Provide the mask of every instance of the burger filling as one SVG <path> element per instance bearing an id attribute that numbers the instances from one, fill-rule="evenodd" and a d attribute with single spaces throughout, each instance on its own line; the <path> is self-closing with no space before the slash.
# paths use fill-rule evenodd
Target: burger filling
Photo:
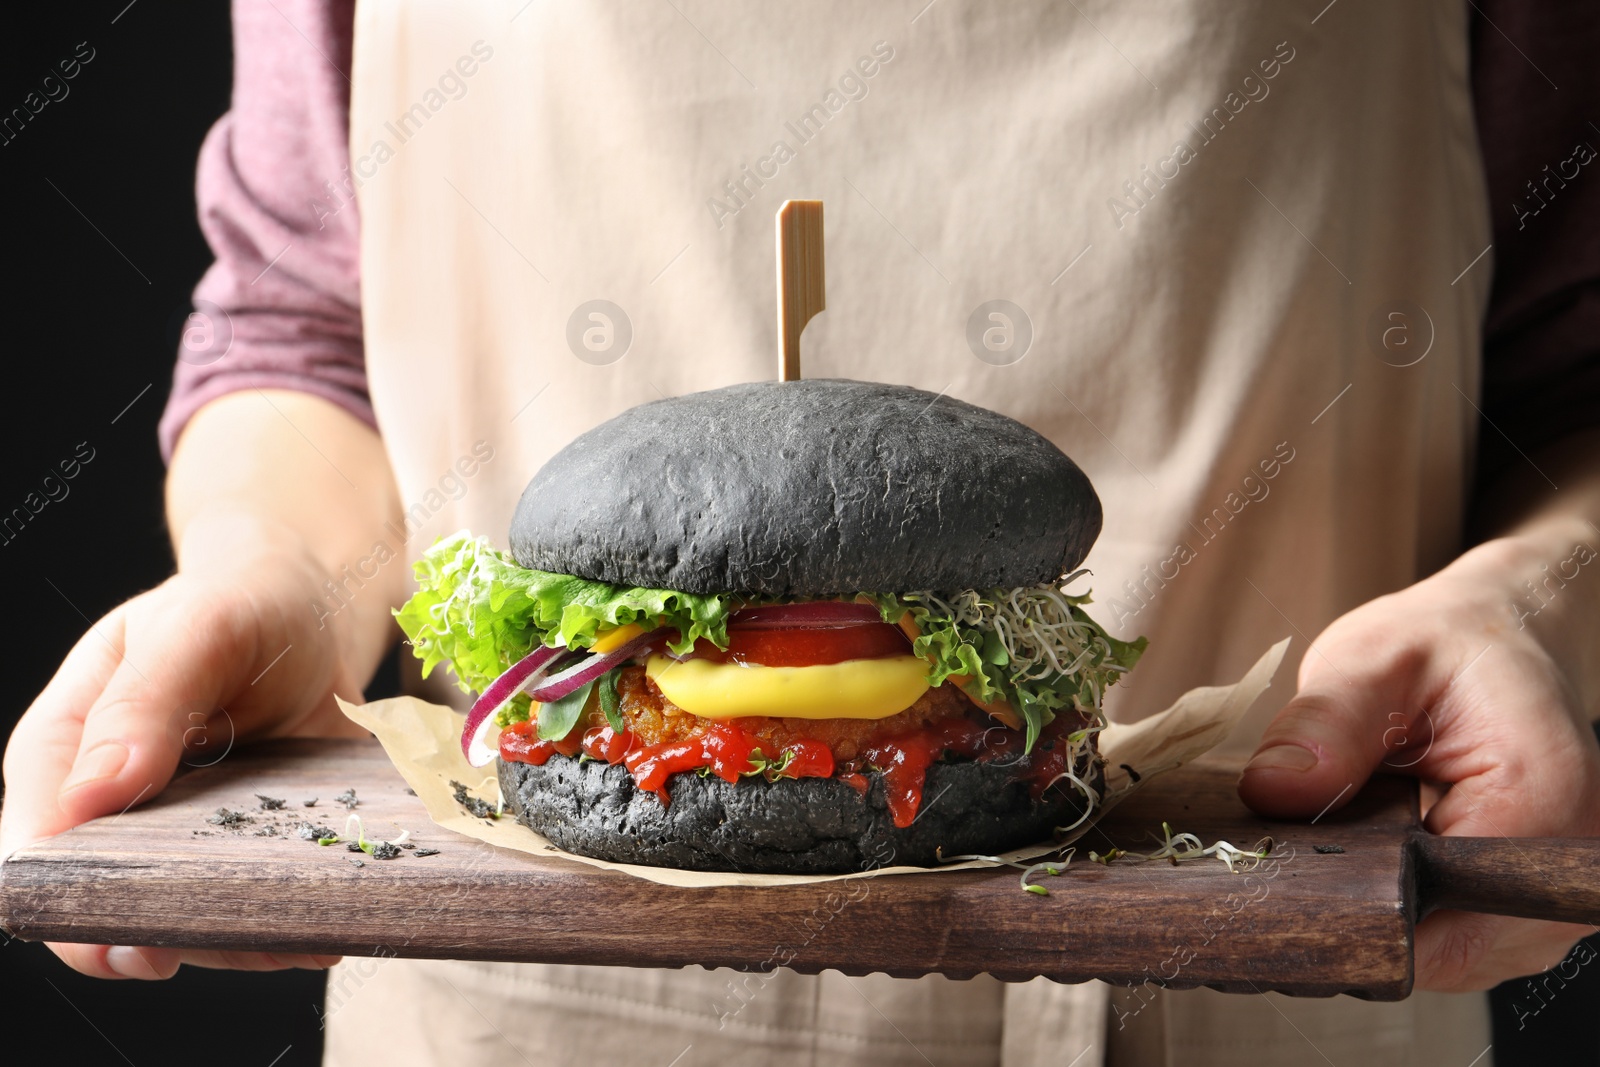
<path id="1" fill-rule="evenodd" d="M 789 601 L 623 587 L 523 568 L 482 539 L 461 533 L 437 543 L 416 566 L 419 592 L 396 614 L 427 674 L 440 661 L 450 664 L 463 690 L 482 693 L 469 718 L 464 744 L 499 726 L 497 754 L 503 760 L 542 764 L 555 756 L 624 764 L 638 786 L 668 802 L 671 776 L 689 772 L 725 778 L 836 777 L 865 794 L 879 774 L 895 824 L 908 827 L 920 808 L 925 771 L 935 760 L 1005 760 L 1038 796 L 1052 785 L 1069 784 L 1090 795 L 1086 777 L 1105 690 L 1136 661 L 1146 644 L 1110 638 L 1081 608 L 1090 598 L 1063 591 L 1079 574 L 1053 584 L 1009 590 L 861 594 L 827 601 Z"/>
<path id="2" fill-rule="evenodd" d="M 718 721 L 690 713 L 669 700 L 642 666 L 619 669 L 617 710 L 623 728 L 612 726 L 595 698 L 568 734 L 553 741 L 538 738 L 536 716 L 510 723 L 499 735 L 498 752 L 501 759 L 540 765 L 557 755 L 624 764 L 638 786 L 668 802 L 667 783 L 674 773 L 713 774 L 731 783 L 746 777 L 837 777 L 864 794 L 871 787 L 866 773 L 882 772 L 887 804 L 897 826 L 909 826 L 919 812 L 926 770 L 935 760 L 953 758 L 984 760 L 1008 757 L 1017 777 L 1027 780 L 1036 799 L 1069 768 L 1066 732 L 1087 728 L 1089 721 L 1077 716 L 1057 716 L 1031 754 L 1022 754 L 1022 733 L 999 724 L 951 686 L 926 689 L 908 708 L 880 719 L 845 718 L 737 717 Z"/>

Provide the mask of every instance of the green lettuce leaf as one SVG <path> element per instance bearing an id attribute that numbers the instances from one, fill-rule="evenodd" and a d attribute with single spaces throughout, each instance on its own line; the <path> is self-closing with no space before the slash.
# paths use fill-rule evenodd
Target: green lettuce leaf
<path id="1" fill-rule="evenodd" d="M 577 649 L 591 646 L 600 630 L 636 623 L 648 631 L 665 626 L 677 632 L 669 647 L 681 655 L 703 638 L 725 648 L 727 619 L 739 602 L 731 596 L 702 596 L 667 590 L 621 586 L 524 568 L 484 539 L 462 531 L 436 542 L 413 567 L 419 589 L 395 614 L 427 676 L 440 662 L 449 665 L 463 691 L 479 692 L 537 645 Z"/>

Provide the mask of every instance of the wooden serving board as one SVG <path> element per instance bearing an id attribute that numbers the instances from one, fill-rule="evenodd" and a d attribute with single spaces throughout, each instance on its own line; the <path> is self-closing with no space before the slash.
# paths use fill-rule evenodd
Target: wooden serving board
<path id="1" fill-rule="evenodd" d="M 1344 809 L 1309 825 L 1265 821 L 1244 809 L 1233 791 L 1238 767 L 1202 761 L 1147 784 L 1078 843 L 1078 856 L 1061 877 L 1042 877 L 1048 897 L 1022 892 L 1015 869 L 999 868 L 774 887 L 674 888 L 564 859 L 501 850 L 434 826 L 375 741 L 282 741 L 237 751 L 216 766 L 187 774 L 142 807 L 86 824 L 14 855 L 0 867 L 0 923 L 23 939 L 204 948 L 618 965 L 771 967 L 777 961 L 807 973 L 831 967 L 852 974 L 1031 977 L 1211 987 L 1229 991 L 1400 998 L 1412 987 L 1412 925 L 1419 908 L 1416 786 L 1403 779 L 1378 778 Z M 1086 861 L 1089 849 L 1150 849 L 1164 819 L 1210 843 L 1222 838 L 1247 849 L 1269 834 L 1278 844 L 1269 860 L 1251 873 L 1231 873 L 1216 860 L 1104 866 Z M 416 845 L 439 853 L 383 861 L 291 835 L 301 818 L 342 831 L 346 815 L 334 796 L 353 787 L 370 837 L 391 837 L 408 828 Z M 246 812 L 253 821 L 229 829 L 207 822 L 219 807 Z M 256 794 L 287 800 L 283 811 L 261 811 Z M 260 836 L 273 823 L 291 836 Z"/>

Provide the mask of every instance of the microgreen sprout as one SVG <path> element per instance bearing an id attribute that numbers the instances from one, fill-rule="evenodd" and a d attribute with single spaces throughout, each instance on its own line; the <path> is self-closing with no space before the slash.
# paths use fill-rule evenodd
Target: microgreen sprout
<path id="1" fill-rule="evenodd" d="M 1049 895 L 1049 890 L 1043 886 L 1028 881 L 1030 877 L 1042 871 L 1056 877 L 1066 869 L 1076 851 L 1075 847 L 1066 849 L 1058 859 L 1026 864 L 991 855 L 971 854 L 944 856 L 941 849 L 936 849 L 936 856 L 940 863 L 950 863 L 979 860 L 1012 867 L 1022 871 L 1019 881 L 1023 890 L 1036 895 Z"/>
<path id="2" fill-rule="evenodd" d="M 1078 752 L 1075 745 L 1066 770 L 1052 778 L 1046 788 L 1060 781 L 1066 780 L 1082 793 L 1086 802 L 1082 812 L 1075 821 L 1065 826 L 1054 828 L 1058 834 L 1068 833 L 1082 825 L 1089 819 L 1099 801 L 1099 794 L 1093 787 L 1075 774 L 1072 768 L 1076 763 Z M 1086 736 L 1090 731 L 1082 731 Z"/>
<path id="3" fill-rule="evenodd" d="M 1061 713 L 1084 721 L 1054 742 L 1069 768 L 1085 769 L 1093 757 L 1094 737 L 1108 725 L 1101 708 L 1105 691 L 1136 663 L 1145 646 L 1144 638 L 1127 643 L 1113 638 L 1083 610 L 1090 596 L 1065 592 L 1068 585 L 1089 572 L 1081 569 L 1053 583 L 1011 589 L 967 590 L 946 594 L 920 590 L 896 595 L 868 594 L 889 622 L 909 623 L 917 631 L 912 650 L 932 664 L 929 680 L 934 685 L 959 675 L 962 688 L 978 702 L 1001 701 L 1020 717 L 1025 734 L 1024 751 L 1031 754 L 1045 727 Z M 1094 792 L 1083 780 L 1072 781 L 1086 796 Z M 1087 812 L 1072 828 L 1080 827 L 1089 817 Z"/>
<path id="4" fill-rule="evenodd" d="M 1169 823 L 1163 822 L 1161 848 L 1149 853 L 1137 853 L 1114 847 L 1105 853 L 1089 852 L 1089 860 L 1107 866 L 1119 859 L 1147 862 L 1164 859 L 1176 866 L 1183 861 L 1212 856 L 1220 860 L 1234 873 L 1253 870 L 1270 855 L 1276 843 L 1270 836 L 1262 838 L 1253 850 L 1247 851 L 1222 840 L 1206 847 L 1195 834 L 1174 832 Z M 1049 889 L 1029 879 L 1042 873 L 1057 877 L 1066 870 L 1075 852 L 1075 847 L 1066 849 L 1058 858 L 1026 864 L 991 855 L 975 854 L 945 856 L 936 848 L 936 857 L 941 864 L 979 860 L 1021 869 L 1019 882 L 1023 891 L 1042 896 L 1049 895 Z"/>
<path id="5" fill-rule="evenodd" d="M 360 846 L 363 852 L 368 850 L 364 837 L 364 826 L 360 816 L 352 812 L 347 818 L 342 836 L 338 834 L 318 838 L 319 845 L 331 845 L 354 836 L 356 844 Z M 354 832 L 352 836 L 352 826 L 354 826 Z"/>
<path id="6" fill-rule="evenodd" d="M 937 846 L 935 851 L 937 862 L 947 864 L 951 863 L 982 860 L 1001 865 L 1020 866 L 1021 865 L 998 856 L 979 854 L 967 854 L 948 856 L 942 855 L 942 846 Z"/>
<path id="7" fill-rule="evenodd" d="M 1062 855 L 1059 861 L 1045 861 L 1032 864 L 1024 869 L 1019 880 L 1023 890 L 1040 896 L 1049 895 L 1049 890 L 1043 886 L 1029 881 L 1030 876 L 1042 871 L 1052 876 L 1059 876 L 1066 868 L 1073 856 L 1076 848 L 1069 848 Z"/>
<path id="8" fill-rule="evenodd" d="M 996 634 L 1013 678 L 1023 681 L 1077 674 L 1092 663 L 1097 669 L 1086 674 L 1095 688 L 1095 707 L 1103 687 L 1126 669 L 1115 661 L 1113 651 L 1102 630 L 1082 613 L 1071 610 L 1087 598 L 1066 594 L 1062 588 L 1089 572 L 1082 568 L 1058 582 L 1004 590 L 964 590 L 945 599 L 929 592 L 902 595 L 906 601 L 919 602 L 962 625 Z"/>
<path id="9" fill-rule="evenodd" d="M 1220 860 L 1234 873 L 1253 870 L 1270 854 L 1275 844 L 1271 837 L 1263 837 L 1252 850 L 1244 850 L 1222 839 L 1207 847 L 1196 835 L 1189 833 L 1175 833 L 1169 823 L 1162 822 L 1163 837 L 1157 850 L 1147 853 L 1134 852 L 1114 847 L 1104 854 L 1092 852 L 1088 855 L 1091 861 L 1107 865 L 1119 859 L 1127 858 L 1141 863 L 1164 859 L 1176 866 L 1183 861 L 1212 856 Z"/>
<path id="10" fill-rule="evenodd" d="M 394 840 L 369 842 L 364 838 L 364 826 L 360 816 L 352 812 L 347 818 L 343 835 L 333 834 L 317 838 L 317 844 L 325 846 L 335 844 L 352 837 L 355 839 L 347 842 L 352 851 L 360 851 L 379 859 L 392 859 L 399 855 L 401 847 L 407 844 L 410 839 L 409 830 L 403 830 Z"/>

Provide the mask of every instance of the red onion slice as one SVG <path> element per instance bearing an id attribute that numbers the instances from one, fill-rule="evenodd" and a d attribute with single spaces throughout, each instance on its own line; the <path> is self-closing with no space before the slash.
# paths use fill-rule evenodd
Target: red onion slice
<path id="1" fill-rule="evenodd" d="M 618 665 L 652 648 L 664 645 L 672 631 L 665 627 L 642 635 L 610 652 L 591 655 L 545 680 L 529 691 L 530 697 L 537 702 L 546 703 L 560 699 L 587 683 L 600 677 Z"/>
<path id="2" fill-rule="evenodd" d="M 541 645 L 511 667 L 486 688 L 469 710 L 461 737 L 462 751 L 473 767 L 485 766 L 495 758 L 496 751 L 487 745 L 486 737 L 493 726 L 495 715 L 529 684 L 536 681 L 555 659 L 569 651 L 561 647 L 545 647 Z"/>
<path id="3" fill-rule="evenodd" d="M 814 601 L 801 603 L 768 605 L 740 610 L 732 613 L 728 629 L 797 629 L 830 628 L 871 623 L 883 623 L 883 616 L 874 605 L 835 601 Z"/>

